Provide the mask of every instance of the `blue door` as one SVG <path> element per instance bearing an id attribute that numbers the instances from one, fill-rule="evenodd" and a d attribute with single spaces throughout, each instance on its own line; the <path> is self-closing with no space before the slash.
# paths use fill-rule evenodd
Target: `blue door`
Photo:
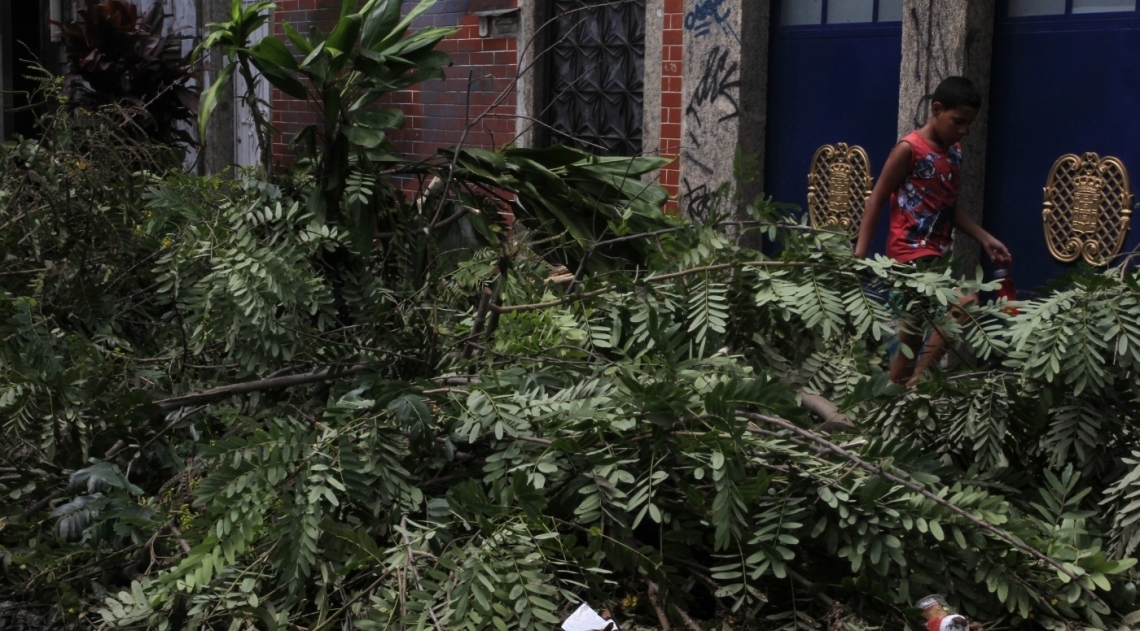
<path id="1" fill-rule="evenodd" d="M 1063 154 L 1091 152 L 1122 159 L 1134 183 L 1140 174 L 1140 118 L 1136 115 L 1140 92 L 1140 19 L 1135 0 L 1004 0 L 998 3 L 994 42 L 984 218 L 984 226 L 1013 252 L 1013 271 L 1019 290 L 1032 290 L 1070 267 L 1055 260 L 1047 249 L 1042 222 L 1043 188 L 1053 162 Z M 1140 244 L 1140 230 L 1132 229 L 1125 242 L 1125 253 Z"/>
<path id="2" fill-rule="evenodd" d="M 768 122 L 766 140 L 765 188 L 776 201 L 796 204 L 806 209 L 807 181 L 811 158 L 820 145 L 842 142 L 863 147 L 869 153 L 875 178 L 896 141 L 900 77 L 902 0 L 782 0 L 773 4 L 769 73 Z M 872 251 L 883 252 L 887 220 L 885 212 Z"/>

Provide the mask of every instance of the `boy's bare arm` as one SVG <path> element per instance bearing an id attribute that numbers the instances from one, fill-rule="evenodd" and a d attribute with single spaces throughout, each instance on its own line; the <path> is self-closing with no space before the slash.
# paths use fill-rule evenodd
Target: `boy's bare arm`
<path id="1" fill-rule="evenodd" d="M 882 209 L 892 193 L 898 189 L 905 179 L 910 167 L 912 152 L 910 144 L 906 142 L 900 142 L 892 151 L 887 160 L 866 204 L 863 217 L 854 252 L 856 256 L 862 258 L 866 257 L 879 220 Z"/>
<path id="2" fill-rule="evenodd" d="M 954 218 L 955 227 L 981 244 L 994 263 L 998 265 L 1007 265 L 1011 260 L 1011 256 L 1006 246 L 981 227 L 967 214 L 963 212 L 956 212 Z"/>

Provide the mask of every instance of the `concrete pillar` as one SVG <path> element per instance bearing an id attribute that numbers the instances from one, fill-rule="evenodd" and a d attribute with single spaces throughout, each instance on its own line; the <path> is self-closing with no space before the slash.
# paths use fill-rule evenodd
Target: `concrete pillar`
<path id="1" fill-rule="evenodd" d="M 646 16 L 643 88 L 642 149 L 644 155 L 657 157 L 660 153 L 662 98 L 662 54 L 664 23 L 664 0 L 646 0 Z M 645 176 L 646 181 L 655 181 L 656 174 L 650 173 Z"/>
<path id="2" fill-rule="evenodd" d="M 940 81 L 949 76 L 965 76 L 977 84 L 983 95 L 983 107 L 967 138 L 963 140 L 963 177 L 959 201 L 959 212 L 966 212 L 978 223 L 982 222 L 985 178 L 986 140 L 995 0 L 904 0 L 904 17 L 902 35 L 902 58 L 898 133 L 900 137 L 925 123 L 929 115 L 930 97 Z M 960 272 L 971 274 L 980 260 L 980 248 L 976 242 L 962 234 L 955 234 L 954 255 L 964 257 Z"/>
<path id="3" fill-rule="evenodd" d="M 542 28 L 546 21 L 546 3 L 535 0 L 519 0 L 519 29 L 516 41 L 518 77 L 516 85 L 516 136 L 514 140 L 516 146 L 526 148 L 538 146 L 541 135 L 537 127 L 536 120 L 540 113 L 541 105 L 540 99 L 545 90 L 545 72 L 541 50 L 545 43 L 541 35 Z"/>
<path id="4" fill-rule="evenodd" d="M 770 3 L 753 0 L 685 0 L 684 33 L 684 91 L 682 124 L 680 201 L 682 210 L 695 221 L 707 220 L 719 189 L 726 184 L 746 202 L 763 190 L 764 133 L 766 120 L 767 67 Z M 759 159 L 759 172 L 754 180 L 738 192 L 734 187 L 734 157 L 738 149 Z M 723 211 L 732 200 L 722 198 L 719 202 Z"/>
<path id="5" fill-rule="evenodd" d="M 233 174 L 235 137 L 234 101 L 232 80 L 219 96 L 217 106 L 211 116 L 206 132 L 206 145 L 200 163 L 206 174 Z M 204 31 L 206 24 L 227 22 L 230 18 L 230 0 L 200 0 L 198 7 L 199 11 L 198 23 Z M 208 80 L 212 82 L 224 66 L 224 56 L 217 54 L 211 54 L 206 65 Z"/>

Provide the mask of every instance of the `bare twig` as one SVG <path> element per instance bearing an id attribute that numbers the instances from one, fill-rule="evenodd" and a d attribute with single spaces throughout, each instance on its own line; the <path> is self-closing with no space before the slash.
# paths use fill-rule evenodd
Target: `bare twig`
<path id="1" fill-rule="evenodd" d="M 183 538 L 182 533 L 178 527 L 174 524 L 172 519 L 169 528 L 173 535 L 176 537 L 181 548 L 185 554 L 190 554 L 191 548 L 185 539 Z"/>
<path id="2" fill-rule="evenodd" d="M 597 248 L 604 246 L 636 240 L 656 237 L 661 235 L 675 232 L 689 228 L 691 226 L 678 226 L 669 228 L 608 239 L 595 242 L 585 253 L 572 280 L 567 286 L 565 294 L 570 295 L 575 291 L 583 276 L 588 262 Z"/>
<path id="3" fill-rule="evenodd" d="M 647 593 L 650 602 L 658 618 L 662 631 L 671 631 L 671 625 L 668 620 L 666 613 L 660 602 L 659 595 L 659 588 L 657 584 L 650 580 L 646 579 Z"/>
<path id="4" fill-rule="evenodd" d="M 430 231 L 445 227 L 457 221 L 467 214 L 480 214 L 477 209 L 467 206 L 461 206 L 459 211 L 448 217 L 425 228 L 425 230 Z M 380 232 L 375 235 L 376 239 L 388 240 L 396 237 L 400 233 L 394 232 Z"/>
<path id="5" fill-rule="evenodd" d="M 816 585 L 792 569 L 785 566 L 786 573 L 795 581 L 808 590 L 813 592 L 813 596 L 829 607 L 834 605 L 836 602 L 833 598 L 819 591 L 815 591 Z"/>
<path id="6" fill-rule="evenodd" d="M 490 286 L 485 286 L 482 291 L 480 302 L 477 310 L 469 341 L 472 341 L 483 333 L 487 312 L 492 306 L 491 298 L 494 293 Z M 469 343 L 465 345 L 461 356 L 465 360 L 470 358 L 474 350 L 474 346 Z"/>

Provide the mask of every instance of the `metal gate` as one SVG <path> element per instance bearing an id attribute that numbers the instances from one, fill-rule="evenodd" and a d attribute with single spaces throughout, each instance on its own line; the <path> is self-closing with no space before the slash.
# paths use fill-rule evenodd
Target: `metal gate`
<path id="1" fill-rule="evenodd" d="M 645 40 L 645 0 L 552 0 L 553 18 L 548 36 L 548 87 L 544 119 L 551 143 L 563 144 L 601 155 L 635 156 L 642 152 L 643 91 Z"/>
<path id="2" fill-rule="evenodd" d="M 984 226 L 1012 250 L 1014 276 L 1020 289 L 1032 290 L 1076 264 L 1060 263 L 1049 251 L 1043 228 L 1043 190 L 1052 165 L 1061 155 L 1091 152 L 1120 159 L 1135 180 L 1140 171 L 1140 122 L 1134 113 L 1140 92 L 1136 79 L 1140 74 L 1140 13 L 1135 0 L 1004 0 L 997 2 L 989 118 Z M 1140 245 L 1140 231 L 1134 226 L 1123 244 L 1124 253 Z"/>

